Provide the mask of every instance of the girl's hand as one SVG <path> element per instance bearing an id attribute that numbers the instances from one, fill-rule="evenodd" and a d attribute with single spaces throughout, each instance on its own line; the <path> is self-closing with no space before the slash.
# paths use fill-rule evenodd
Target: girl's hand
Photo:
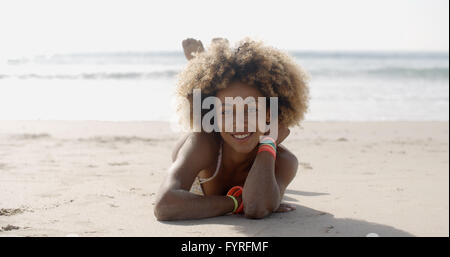
<path id="1" fill-rule="evenodd" d="M 279 213 L 288 212 L 289 212 L 297 209 L 296 208 L 296 207 L 290 204 L 286 203 L 281 203 L 278 209 L 273 212 Z"/>

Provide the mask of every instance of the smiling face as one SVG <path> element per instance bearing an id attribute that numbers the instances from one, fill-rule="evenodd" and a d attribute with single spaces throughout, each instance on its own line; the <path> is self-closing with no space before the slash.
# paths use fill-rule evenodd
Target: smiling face
<path id="1" fill-rule="evenodd" d="M 221 128 L 225 128 L 225 115 L 229 115 L 233 114 L 233 119 L 232 124 L 229 124 L 232 132 L 225 132 L 225 129 L 221 129 L 220 134 L 224 141 L 235 151 L 241 153 L 248 153 L 255 149 L 259 142 L 259 139 L 262 134 L 259 130 L 257 121 L 258 113 L 258 97 L 263 97 L 262 93 L 257 89 L 249 85 L 238 82 L 233 82 L 225 89 L 219 91 L 216 95 L 222 103 L 222 119 Z M 255 99 L 255 105 L 244 105 L 244 116 L 242 119 L 238 119 L 236 112 L 236 105 L 227 104 L 226 97 L 234 98 L 239 97 L 245 100 L 248 97 Z M 243 132 L 237 132 L 239 125 L 243 126 Z M 255 120 L 249 119 L 253 114 L 256 118 Z M 252 129 L 252 127 L 257 129 Z"/>

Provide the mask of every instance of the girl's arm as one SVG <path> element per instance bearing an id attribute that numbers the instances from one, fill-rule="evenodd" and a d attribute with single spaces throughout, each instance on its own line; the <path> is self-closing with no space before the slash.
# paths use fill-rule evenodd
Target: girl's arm
<path id="1" fill-rule="evenodd" d="M 275 211 L 279 207 L 286 188 L 295 176 L 298 168 L 298 159 L 284 147 L 279 144 L 277 151 L 277 157 L 276 161 L 271 154 L 266 151 L 258 153 L 244 185 L 242 198 L 244 206 L 244 211 L 247 218 L 262 218 Z"/>
<path id="2" fill-rule="evenodd" d="M 176 160 L 169 169 L 169 173 L 159 191 L 157 195 L 154 212 L 155 215 L 158 220 L 172 220 L 195 219 L 219 216 L 232 212 L 234 207 L 234 203 L 232 199 L 226 196 L 213 195 L 211 196 L 202 196 L 191 193 L 189 191 L 195 178 L 199 172 L 217 161 L 218 144 L 211 137 L 202 133 L 194 133 L 188 137 L 183 145 L 178 152 Z"/>

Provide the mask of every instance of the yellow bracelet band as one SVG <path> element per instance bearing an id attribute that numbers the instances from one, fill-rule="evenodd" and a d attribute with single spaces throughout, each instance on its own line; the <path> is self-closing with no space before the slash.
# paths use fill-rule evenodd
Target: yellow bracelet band
<path id="1" fill-rule="evenodd" d="M 235 205 L 233 211 L 232 212 L 234 213 L 238 207 L 238 201 L 237 200 L 234 196 L 230 195 L 226 195 L 229 197 L 233 200 Z"/>

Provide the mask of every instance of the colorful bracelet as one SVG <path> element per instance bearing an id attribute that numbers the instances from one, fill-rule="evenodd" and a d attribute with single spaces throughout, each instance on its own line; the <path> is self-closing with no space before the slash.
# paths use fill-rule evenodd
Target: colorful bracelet
<path id="1" fill-rule="evenodd" d="M 275 140 L 269 137 L 263 137 L 260 142 L 259 145 L 257 153 L 259 153 L 265 151 L 269 152 L 274 158 L 275 160 L 276 158 L 276 153 L 277 151 L 276 144 Z"/>
<path id="2" fill-rule="evenodd" d="M 234 201 L 234 208 L 232 212 L 234 213 L 238 208 L 238 202 L 236 198 L 232 195 L 226 195 L 229 197 Z"/>
<path id="3" fill-rule="evenodd" d="M 244 189 L 240 186 L 234 186 L 227 192 L 227 196 L 238 197 L 242 194 L 243 190 Z M 238 206 L 240 207 L 238 207 L 233 210 L 233 213 L 243 213 L 243 202 Z M 235 203 L 235 206 L 237 206 L 237 200 Z"/>
<path id="4" fill-rule="evenodd" d="M 258 152 L 256 153 L 265 152 L 269 152 L 274 158 L 275 160 L 276 158 L 276 153 L 274 149 L 270 146 L 266 145 L 263 145 L 258 148 Z"/>
<path id="5" fill-rule="evenodd" d="M 268 136 L 265 136 L 261 138 L 261 142 L 270 142 L 274 144 L 275 145 L 276 145 L 276 141 L 272 138 Z"/>

